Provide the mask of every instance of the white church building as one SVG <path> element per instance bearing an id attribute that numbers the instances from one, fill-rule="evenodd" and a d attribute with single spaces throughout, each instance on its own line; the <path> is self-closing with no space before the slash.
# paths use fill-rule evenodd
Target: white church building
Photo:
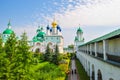
<path id="1" fill-rule="evenodd" d="M 37 52 L 35 51 L 40 52 L 44 53 L 48 44 L 49 44 L 50 49 L 54 52 L 55 50 L 55 46 L 58 45 L 59 52 L 62 53 L 63 53 L 63 44 L 64 46 L 63 40 L 64 40 L 61 32 L 61 28 L 57 23 L 56 21 L 53 21 L 51 25 L 52 25 L 52 27 L 48 25 L 47 24 L 46 30 L 46 34 L 43 30 L 43 27 L 40 27 L 40 25 L 36 31 L 36 34 L 33 38 L 31 42 L 32 42 L 32 46 L 31 50 L 34 52 Z"/>

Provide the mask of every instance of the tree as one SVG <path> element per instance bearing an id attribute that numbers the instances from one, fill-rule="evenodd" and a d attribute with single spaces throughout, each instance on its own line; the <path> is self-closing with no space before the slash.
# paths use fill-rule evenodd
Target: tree
<path id="1" fill-rule="evenodd" d="M 15 70 L 17 78 L 16 76 L 16 80 L 20 80 L 18 79 L 24 80 L 28 80 L 30 78 L 29 71 L 31 65 L 33 60 L 32 59 L 32 54 L 29 50 L 30 48 L 27 41 L 28 41 L 27 38 L 25 31 L 21 36 L 21 38 L 18 42 L 17 50 L 16 63 L 17 61 L 16 66 L 17 66 Z"/>
<path id="2" fill-rule="evenodd" d="M 48 43 L 44 56 L 44 60 L 46 61 L 50 61 L 50 56 L 51 52 L 49 46 L 49 45 Z"/>
<path id="3" fill-rule="evenodd" d="M 52 55 L 52 62 L 57 65 L 59 64 L 59 52 L 58 45 L 56 45 L 54 55 Z"/>
<path id="4" fill-rule="evenodd" d="M 68 45 L 68 49 L 69 49 L 73 50 L 74 53 L 74 46 L 73 44 L 70 45 Z"/>
<path id="5" fill-rule="evenodd" d="M 5 79 L 5 75 L 2 73 L 6 73 L 3 71 L 7 70 L 4 68 L 6 67 L 5 64 L 7 64 L 6 61 L 5 55 L 6 55 L 3 50 L 3 48 L 2 43 L 3 45 L 2 40 L 2 36 L 0 34 L 0 79 Z"/>
<path id="6" fill-rule="evenodd" d="M 15 63 L 16 57 L 16 53 L 17 43 L 16 45 L 17 41 L 16 36 L 14 33 L 12 33 L 7 40 L 4 47 L 4 63 L 5 61 L 4 65 L 4 69 L 2 70 L 4 70 L 3 75 L 5 80 L 9 80 L 7 79 L 12 80 L 14 79 L 14 68 L 17 66 L 15 65 L 16 61 Z"/>

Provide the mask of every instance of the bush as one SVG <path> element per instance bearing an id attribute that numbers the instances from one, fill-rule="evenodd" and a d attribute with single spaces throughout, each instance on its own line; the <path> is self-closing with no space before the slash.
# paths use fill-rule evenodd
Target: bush
<path id="1" fill-rule="evenodd" d="M 34 80 L 64 80 L 65 78 L 65 74 L 58 66 L 48 62 L 41 62 L 43 63 L 39 63 L 38 65 L 34 65 L 31 69 L 31 72 L 34 72 L 34 75 L 32 76 Z"/>

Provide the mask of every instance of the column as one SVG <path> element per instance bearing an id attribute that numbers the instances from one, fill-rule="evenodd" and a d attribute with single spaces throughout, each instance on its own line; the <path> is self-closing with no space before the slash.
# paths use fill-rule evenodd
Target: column
<path id="1" fill-rule="evenodd" d="M 104 60 L 107 60 L 106 49 L 106 40 L 103 40 L 103 52 Z"/>
<path id="2" fill-rule="evenodd" d="M 95 45 L 94 49 L 95 47 L 95 57 L 97 57 L 97 43 L 96 41 L 94 47 Z"/>
<path id="3" fill-rule="evenodd" d="M 92 45 L 90 43 L 90 55 L 92 55 Z"/>

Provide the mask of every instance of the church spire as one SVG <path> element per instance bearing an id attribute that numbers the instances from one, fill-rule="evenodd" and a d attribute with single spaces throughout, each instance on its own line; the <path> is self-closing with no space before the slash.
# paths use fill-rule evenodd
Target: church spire
<path id="1" fill-rule="evenodd" d="M 10 19 L 7 26 L 8 26 L 8 29 L 11 29 L 11 26 Z"/>

